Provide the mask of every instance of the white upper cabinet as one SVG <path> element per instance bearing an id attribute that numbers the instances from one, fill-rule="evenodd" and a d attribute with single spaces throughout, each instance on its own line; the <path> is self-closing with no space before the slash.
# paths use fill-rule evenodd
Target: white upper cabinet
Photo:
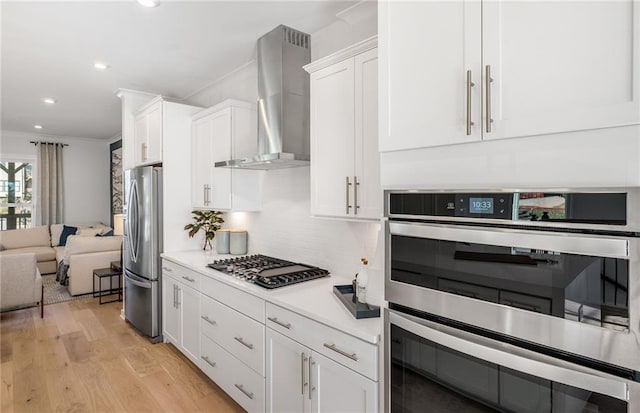
<path id="1" fill-rule="evenodd" d="M 211 204 L 211 194 L 212 176 L 213 165 L 211 160 L 213 139 L 212 138 L 212 121 L 211 117 L 206 117 L 194 121 L 192 127 L 192 206 L 195 208 L 209 208 Z"/>
<path id="2" fill-rule="evenodd" d="M 310 114 L 311 128 L 311 211 L 312 215 L 347 218 L 378 219 L 381 215 L 382 193 L 380 188 L 378 147 L 378 111 L 377 80 L 378 70 L 376 42 L 375 37 L 308 65 L 304 68 L 310 72 L 311 92 Z"/>
<path id="3" fill-rule="evenodd" d="M 163 102 L 161 98 L 156 98 L 148 105 L 143 108 L 135 117 L 134 144 L 135 161 L 136 165 L 145 165 L 154 164 L 162 162 L 163 117 L 162 112 L 163 106 Z"/>
<path id="4" fill-rule="evenodd" d="M 484 138 L 506 138 L 627 125 L 640 122 L 640 2 L 631 0 L 567 1 L 483 2 L 483 66 L 490 66 L 492 81 L 489 109 L 494 124 L 489 133 L 484 129 Z"/>
<path id="5" fill-rule="evenodd" d="M 481 7 L 478 1 L 399 2 L 379 1 L 380 89 L 381 118 L 380 127 L 380 150 L 385 151 L 474 141 L 480 139 L 481 67 Z M 475 86 L 468 88 L 466 83 L 468 71 Z M 467 120 L 476 123 L 467 134 L 466 128 Z M 467 98 L 469 98 L 470 117 L 467 112 Z"/>
<path id="6" fill-rule="evenodd" d="M 214 168 L 216 162 L 253 156 L 257 154 L 256 119 L 254 105 L 236 100 L 228 100 L 197 114 L 193 119 L 192 130 L 192 207 L 200 209 L 231 210 L 238 211 L 255 211 L 261 208 L 261 190 L 264 171 L 238 170 L 228 168 Z"/>
<path id="7" fill-rule="evenodd" d="M 484 139 L 510 138 L 611 127 L 640 123 L 640 45 L 638 41 L 640 6 L 637 0 L 532 2 L 452 0 L 453 1 L 379 2 L 380 83 L 380 151 L 389 151 L 477 141 Z"/>

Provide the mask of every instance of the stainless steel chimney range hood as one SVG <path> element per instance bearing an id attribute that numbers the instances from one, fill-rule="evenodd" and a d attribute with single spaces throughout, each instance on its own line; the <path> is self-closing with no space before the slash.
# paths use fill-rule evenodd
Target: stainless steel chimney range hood
<path id="1" fill-rule="evenodd" d="M 308 166 L 310 160 L 309 117 L 309 75 L 302 67 L 310 62 L 310 35 L 285 26 L 281 25 L 257 40 L 258 88 L 258 154 L 252 157 L 219 162 L 215 162 L 215 167 L 228 167 L 248 169 L 265 170 Z"/>

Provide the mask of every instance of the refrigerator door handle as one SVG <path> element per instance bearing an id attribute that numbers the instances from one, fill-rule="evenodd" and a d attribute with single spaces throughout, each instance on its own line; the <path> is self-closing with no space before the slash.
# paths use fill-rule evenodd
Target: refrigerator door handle
<path id="1" fill-rule="evenodd" d="M 137 262 L 137 255 L 138 231 L 137 224 L 138 226 L 138 200 L 137 181 L 132 179 L 130 195 L 128 200 L 127 217 L 127 228 L 129 249 L 131 258 L 133 262 Z M 132 226 L 133 225 L 137 226 L 134 229 Z"/>
<path id="2" fill-rule="evenodd" d="M 138 277 L 136 277 L 132 275 L 127 272 L 125 272 L 125 278 L 130 282 L 135 285 L 140 287 L 149 289 L 152 287 L 152 283 L 150 281 L 144 280 Z"/>

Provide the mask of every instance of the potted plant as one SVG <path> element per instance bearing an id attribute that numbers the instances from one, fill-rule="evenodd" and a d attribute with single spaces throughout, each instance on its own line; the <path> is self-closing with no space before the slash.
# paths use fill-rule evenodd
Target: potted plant
<path id="1" fill-rule="evenodd" d="M 188 235 L 192 239 L 201 229 L 205 231 L 203 250 L 211 249 L 212 247 L 211 241 L 215 238 L 216 231 L 220 229 L 221 225 L 224 221 L 221 215 L 224 213 L 220 211 L 204 211 L 197 210 L 192 211 L 194 223 L 192 223 L 185 225 L 184 229 L 189 231 Z"/>

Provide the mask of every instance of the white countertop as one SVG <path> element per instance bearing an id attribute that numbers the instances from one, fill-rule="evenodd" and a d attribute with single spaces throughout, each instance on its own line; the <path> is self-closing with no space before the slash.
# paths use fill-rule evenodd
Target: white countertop
<path id="1" fill-rule="evenodd" d="M 352 279 L 348 277 L 332 274 L 328 277 L 321 278 L 271 290 L 235 278 L 205 266 L 217 259 L 236 257 L 231 255 L 219 255 L 211 252 L 195 251 L 164 252 L 161 257 L 200 273 L 215 280 L 231 286 L 302 315 L 370 343 L 375 344 L 379 343 L 382 326 L 381 318 L 356 319 L 333 293 L 333 285 L 351 284 Z"/>

